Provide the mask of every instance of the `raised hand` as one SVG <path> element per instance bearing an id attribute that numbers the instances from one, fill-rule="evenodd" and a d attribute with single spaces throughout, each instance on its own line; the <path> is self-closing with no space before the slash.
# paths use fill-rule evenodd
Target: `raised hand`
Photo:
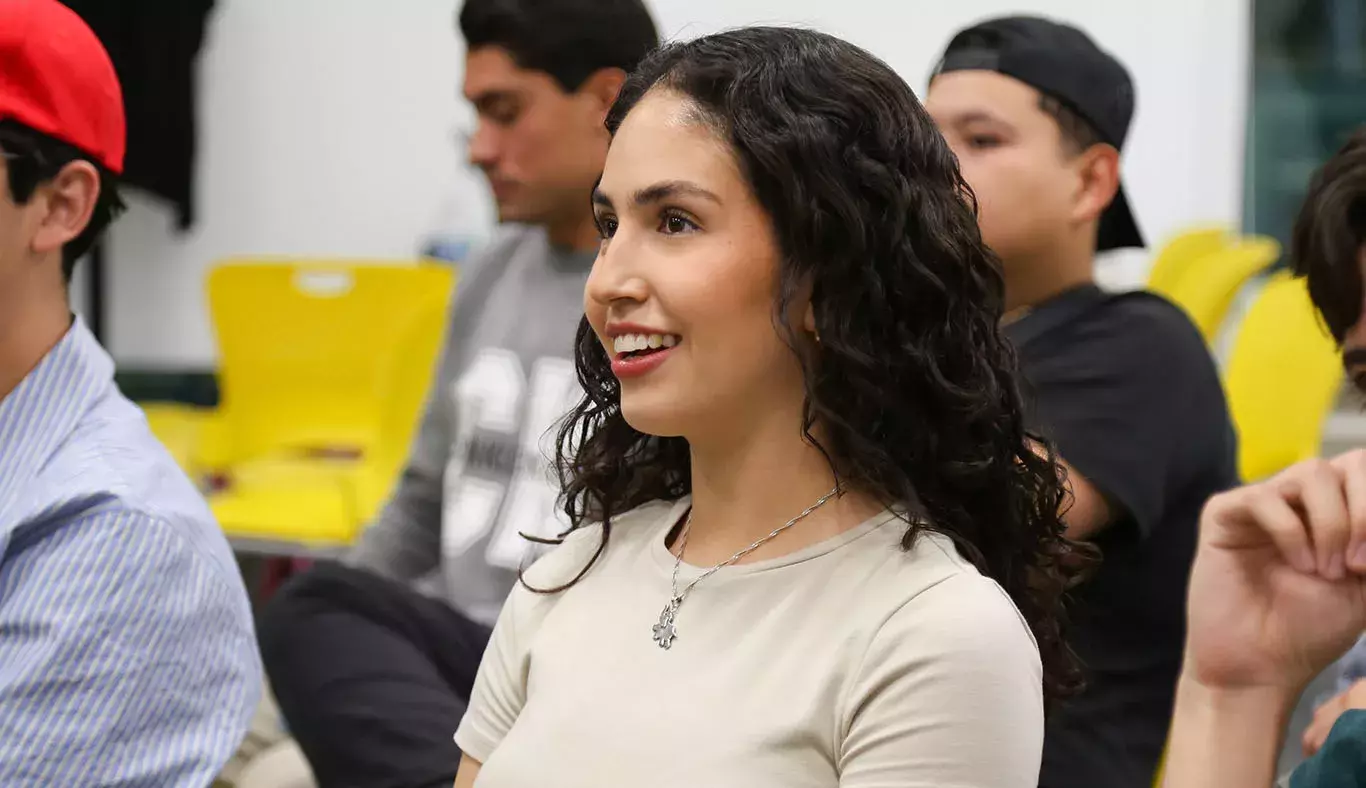
<path id="1" fill-rule="evenodd" d="M 1211 499 L 1202 517 L 1199 549 L 1190 585 L 1187 675 L 1212 688 L 1277 687 L 1296 692 L 1354 643 L 1366 625 L 1366 451 L 1355 451 L 1332 460 L 1313 460 L 1297 465 L 1267 481 L 1234 490 Z"/>
<path id="2" fill-rule="evenodd" d="M 1173 721 L 1164 782 L 1165 788 L 1264 788 L 1272 784 L 1285 721 L 1304 686 L 1352 645 L 1366 627 L 1366 452 L 1357 451 L 1329 460 L 1303 462 L 1268 480 L 1231 491 L 1211 499 L 1202 516 L 1199 548 L 1191 577 L 1186 655 Z"/>

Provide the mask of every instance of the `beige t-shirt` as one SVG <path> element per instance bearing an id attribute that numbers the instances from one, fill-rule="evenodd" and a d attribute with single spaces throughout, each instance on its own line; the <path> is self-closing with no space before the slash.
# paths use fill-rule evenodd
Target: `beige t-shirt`
<path id="1" fill-rule="evenodd" d="M 673 648 L 663 651 L 651 636 L 667 598 L 675 559 L 664 544 L 668 533 L 689 504 L 653 503 L 614 519 L 608 549 L 578 585 L 555 595 L 538 595 L 518 586 L 503 609 L 478 675 L 470 707 L 455 737 L 462 751 L 483 764 L 477 788 L 1036 788 L 1044 727 L 1040 656 L 1025 622 L 1003 590 L 958 556 L 946 537 L 926 534 L 909 553 L 898 549 L 905 524 L 887 513 L 832 539 L 780 558 L 722 569 L 693 589 L 678 614 Z M 541 589 L 565 582 L 581 570 L 599 544 L 600 529 L 581 529 L 527 570 L 527 582 Z M 685 564 L 680 571 L 680 587 L 703 571 Z"/>

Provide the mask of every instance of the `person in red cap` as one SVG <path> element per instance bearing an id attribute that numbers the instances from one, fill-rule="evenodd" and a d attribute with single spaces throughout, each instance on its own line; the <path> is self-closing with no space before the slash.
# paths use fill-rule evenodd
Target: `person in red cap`
<path id="1" fill-rule="evenodd" d="M 123 165 L 126 132 L 120 86 L 107 53 L 79 16 L 55 0 L 0 0 L 0 786 L 204 787 L 212 782 L 243 736 L 261 689 L 261 675 L 248 599 L 232 555 L 202 498 L 151 434 L 140 411 L 120 394 L 113 381 L 114 364 L 80 318 L 72 318 L 66 290 L 73 268 L 121 209 L 114 182 Z"/>

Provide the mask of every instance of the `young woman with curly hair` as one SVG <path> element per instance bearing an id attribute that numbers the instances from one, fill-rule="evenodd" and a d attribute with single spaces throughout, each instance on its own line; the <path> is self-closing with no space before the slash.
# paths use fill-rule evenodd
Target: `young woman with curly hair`
<path id="1" fill-rule="evenodd" d="M 906 84 L 884 63 L 838 38 L 797 29 L 749 28 L 664 47 L 630 77 L 607 121 L 613 139 L 594 203 L 603 243 L 587 286 L 575 360 L 586 394 L 559 434 L 570 534 L 527 572 L 497 625 L 457 740 L 466 756 L 456 785 L 508 786 L 1034 787 L 1039 772 L 1045 697 L 1070 690 L 1077 678 L 1059 623 L 1060 599 L 1077 563 L 1058 513 L 1065 497 L 1057 464 L 1023 426 L 1013 354 L 1000 333 L 1003 279 L 978 233 L 971 197 L 948 148 Z"/>

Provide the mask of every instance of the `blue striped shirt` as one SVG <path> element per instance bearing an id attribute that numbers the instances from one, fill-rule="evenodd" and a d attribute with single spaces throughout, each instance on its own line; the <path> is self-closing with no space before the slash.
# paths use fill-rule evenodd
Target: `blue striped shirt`
<path id="1" fill-rule="evenodd" d="M 249 602 L 233 556 L 202 498 L 151 434 L 140 411 L 120 394 L 113 382 L 113 362 L 78 318 L 64 338 L 0 405 L 0 786 L 118 786 L 122 788 L 202 788 L 212 783 L 245 734 L 262 685 Z"/>

